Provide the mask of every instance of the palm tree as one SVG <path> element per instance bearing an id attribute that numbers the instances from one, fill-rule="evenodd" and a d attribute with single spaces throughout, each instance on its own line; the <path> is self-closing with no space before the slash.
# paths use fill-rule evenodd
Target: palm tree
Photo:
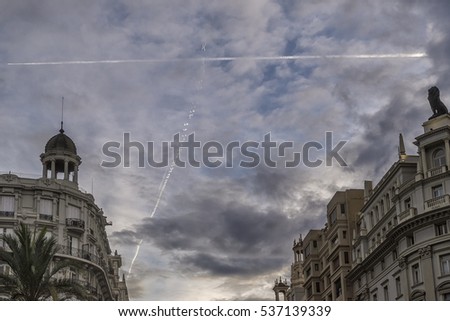
<path id="1" fill-rule="evenodd" d="M 75 298 L 80 299 L 86 299 L 85 291 L 80 285 L 75 283 L 68 279 L 64 279 L 56 278 L 56 274 L 64 269 L 75 264 L 69 260 L 53 261 L 54 257 L 58 250 L 57 240 L 53 237 L 47 238 L 45 229 L 32 233 L 26 224 L 21 222 L 15 231 L 15 235 L 2 235 L 0 238 L 4 240 L 9 250 L 0 249 L 0 262 L 5 263 L 10 267 L 12 273 L 8 275 L 4 274 L 0 274 L 0 293 L 8 295 L 10 300 L 23 300 L 27 301 L 69 299 Z"/>

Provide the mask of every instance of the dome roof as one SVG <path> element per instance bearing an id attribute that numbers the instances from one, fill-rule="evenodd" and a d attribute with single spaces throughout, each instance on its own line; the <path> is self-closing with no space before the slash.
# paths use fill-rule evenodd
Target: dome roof
<path id="1" fill-rule="evenodd" d="M 65 130 L 61 129 L 59 134 L 56 135 L 51 138 L 50 139 L 45 146 L 45 151 L 46 153 L 50 151 L 64 151 L 72 153 L 76 155 L 77 153 L 76 147 L 72 139 L 66 135 L 65 136 L 64 131 Z"/>

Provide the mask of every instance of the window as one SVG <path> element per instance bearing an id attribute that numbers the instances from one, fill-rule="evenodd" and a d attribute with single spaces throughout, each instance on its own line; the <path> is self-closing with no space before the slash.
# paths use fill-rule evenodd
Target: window
<path id="1" fill-rule="evenodd" d="M 349 264 L 349 252 L 344 252 L 344 262 L 345 264 Z"/>
<path id="2" fill-rule="evenodd" d="M 310 244 L 309 244 L 305 247 L 304 252 L 305 254 L 305 258 L 309 256 L 310 254 Z"/>
<path id="3" fill-rule="evenodd" d="M 307 276 L 305 277 L 309 277 L 311 274 L 311 268 L 308 268 L 306 271 L 305 275 Z"/>
<path id="4" fill-rule="evenodd" d="M 409 209 L 411 206 L 411 198 L 409 197 L 404 200 L 404 204 L 405 210 Z"/>
<path id="5" fill-rule="evenodd" d="M 434 150 L 432 157 L 433 163 L 433 167 L 439 167 L 444 166 L 446 161 L 445 158 L 445 154 L 443 149 L 441 148 Z"/>
<path id="6" fill-rule="evenodd" d="M 414 235 L 410 235 L 406 237 L 407 243 L 407 245 L 408 247 L 414 245 L 415 243 Z"/>
<path id="7" fill-rule="evenodd" d="M 445 221 L 444 223 L 437 224 L 435 225 L 436 235 L 437 236 L 443 235 L 448 233 L 447 225 Z"/>
<path id="8" fill-rule="evenodd" d="M 313 240 L 313 248 L 317 248 L 317 241 L 315 240 Z"/>
<path id="9" fill-rule="evenodd" d="M 385 268 L 385 261 L 386 260 L 382 259 L 380 265 L 381 263 L 381 269 L 384 270 Z"/>
<path id="10" fill-rule="evenodd" d="M 14 217 L 15 207 L 15 197 L 13 196 L 1 196 L 0 199 L 0 217 Z"/>
<path id="11" fill-rule="evenodd" d="M 331 212 L 330 217 L 330 223 L 333 224 L 337 219 L 337 215 L 336 208 Z"/>
<path id="12" fill-rule="evenodd" d="M 337 299 L 340 295 L 341 297 L 342 292 L 342 288 L 341 279 L 339 278 L 340 279 L 336 280 L 334 284 L 335 288 L 335 296 Z"/>
<path id="13" fill-rule="evenodd" d="M 80 209 L 81 208 L 70 205 L 69 205 L 68 209 L 67 218 L 78 219 L 80 219 Z"/>
<path id="14" fill-rule="evenodd" d="M 335 270 L 340 266 L 339 261 L 339 256 L 337 257 L 333 260 L 333 269 Z"/>
<path id="15" fill-rule="evenodd" d="M 69 242 L 68 246 L 69 250 L 69 254 L 72 255 L 76 256 L 78 255 L 79 245 L 79 240 L 77 237 L 69 236 L 68 241 Z"/>
<path id="16" fill-rule="evenodd" d="M 443 301 L 450 301 L 450 291 L 449 293 L 445 293 L 442 295 Z"/>
<path id="17" fill-rule="evenodd" d="M 384 299 L 385 301 L 389 301 L 389 292 L 388 285 L 386 285 L 383 287 Z"/>
<path id="18" fill-rule="evenodd" d="M 399 257 L 398 256 L 397 250 L 393 250 L 392 253 L 393 260 L 395 260 Z"/>
<path id="19" fill-rule="evenodd" d="M 319 271 L 319 264 L 314 264 L 314 269 L 315 271 Z"/>
<path id="20" fill-rule="evenodd" d="M 340 210 L 341 214 L 345 214 L 345 204 L 340 204 Z"/>
<path id="21" fill-rule="evenodd" d="M 397 277 L 395 280 L 397 296 L 398 298 L 402 293 L 401 284 L 400 277 Z"/>
<path id="22" fill-rule="evenodd" d="M 448 254 L 440 257 L 441 275 L 446 275 L 450 274 L 450 254 Z"/>
<path id="23" fill-rule="evenodd" d="M 331 242 L 333 246 L 337 245 L 338 243 L 338 236 L 337 234 L 332 238 Z"/>
<path id="24" fill-rule="evenodd" d="M 41 199 L 40 202 L 39 218 L 41 219 L 48 220 L 52 220 L 53 205 L 53 201 L 48 199 Z"/>
<path id="25" fill-rule="evenodd" d="M 320 293 L 321 291 L 320 282 L 315 282 L 315 291 L 316 293 Z"/>
<path id="26" fill-rule="evenodd" d="M 347 235 L 347 231 L 345 230 L 343 230 L 342 233 L 343 239 L 346 239 Z"/>
<path id="27" fill-rule="evenodd" d="M 444 195 L 443 187 L 441 183 L 440 185 L 435 185 L 437 186 L 432 187 L 432 192 L 433 198 L 436 198 Z"/>
<path id="28" fill-rule="evenodd" d="M 374 301 L 378 301 L 377 297 L 377 293 L 373 293 L 372 296 L 372 300 Z"/>
<path id="29" fill-rule="evenodd" d="M 417 284 L 421 282 L 420 268 L 418 263 L 412 266 L 412 276 L 413 284 Z"/>

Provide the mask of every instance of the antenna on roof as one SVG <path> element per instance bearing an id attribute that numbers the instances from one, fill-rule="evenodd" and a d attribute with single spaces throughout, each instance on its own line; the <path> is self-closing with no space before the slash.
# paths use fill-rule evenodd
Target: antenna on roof
<path id="1" fill-rule="evenodd" d="M 62 95 L 62 99 L 61 114 L 61 124 L 60 133 L 64 133 L 63 124 L 64 108 L 64 98 Z"/>

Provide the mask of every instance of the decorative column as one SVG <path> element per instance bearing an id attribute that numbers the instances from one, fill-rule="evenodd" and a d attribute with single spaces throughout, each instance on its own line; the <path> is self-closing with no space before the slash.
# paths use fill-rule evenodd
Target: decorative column
<path id="1" fill-rule="evenodd" d="M 64 160 L 64 180 L 68 180 L 69 176 L 68 169 L 68 161 L 66 160 Z"/>
<path id="2" fill-rule="evenodd" d="M 427 168 L 426 155 L 425 150 L 422 146 L 420 153 L 422 165 L 422 167 L 425 179 L 427 176 Z"/>
<path id="3" fill-rule="evenodd" d="M 78 183 L 78 165 L 75 165 L 74 167 L 73 182 Z"/>
<path id="4" fill-rule="evenodd" d="M 445 149 L 446 165 L 447 166 L 446 170 L 449 170 L 450 168 L 450 144 L 449 139 L 445 139 L 444 141 L 445 145 Z"/>
<path id="5" fill-rule="evenodd" d="M 42 176 L 43 178 L 47 178 L 47 171 L 48 171 L 47 167 L 47 163 L 45 161 L 43 164 L 43 169 Z"/>
<path id="6" fill-rule="evenodd" d="M 403 298 L 406 301 L 410 300 L 409 299 L 410 294 L 410 290 L 409 279 L 407 273 L 408 269 L 407 268 L 407 261 L 406 257 L 399 257 L 398 260 L 399 268 L 401 269 L 400 276 L 401 287 Z"/>
<path id="7" fill-rule="evenodd" d="M 51 161 L 51 178 L 54 179 L 56 178 L 55 160 L 53 158 Z"/>
<path id="8" fill-rule="evenodd" d="M 436 301 L 433 266 L 432 263 L 432 251 L 431 246 L 425 246 L 427 247 L 420 248 L 418 252 L 420 256 L 421 262 L 421 269 L 422 273 L 421 274 L 426 294 L 426 301 Z"/>

